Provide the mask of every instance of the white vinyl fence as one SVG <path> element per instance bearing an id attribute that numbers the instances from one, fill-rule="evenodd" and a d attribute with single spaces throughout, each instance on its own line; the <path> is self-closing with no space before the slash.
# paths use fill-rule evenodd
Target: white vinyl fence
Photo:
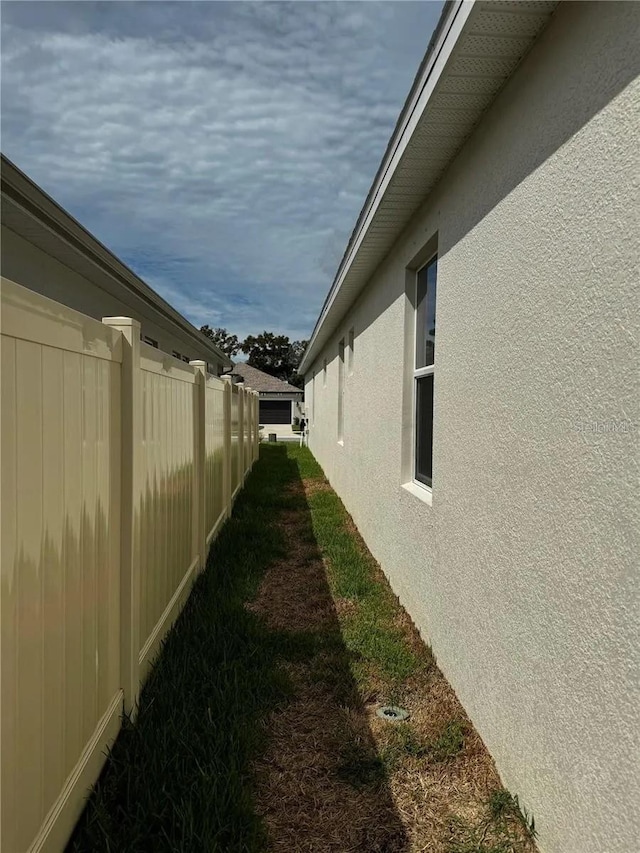
<path id="1" fill-rule="evenodd" d="M 107 318 L 101 323 L 2 278 L 1 358 L 2 548 L 1 629 L 1 810 L 0 849 L 6 853 L 62 851 L 102 766 L 106 750 L 119 731 L 122 710 L 134 711 L 141 685 L 164 637 L 183 605 L 213 541 L 258 453 L 257 393 L 207 374 L 205 362 L 186 364 L 141 342 L 139 323 L 127 318 Z"/>

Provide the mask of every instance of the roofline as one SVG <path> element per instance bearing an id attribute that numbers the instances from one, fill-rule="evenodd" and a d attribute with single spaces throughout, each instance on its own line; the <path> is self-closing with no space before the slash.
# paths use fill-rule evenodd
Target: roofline
<path id="1" fill-rule="evenodd" d="M 282 390 L 260 390 L 251 385 L 252 388 L 261 394 L 284 394 L 288 395 L 295 394 L 304 394 L 304 389 L 298 388 L 290 383 L 264 371 L 246 362 L 240 362 L 234 365 L 234 369 L 241 366 L 247 366 L 253 371 L 278 382 L 287 387 Z M 225 371 L 224 375 L 235 375 L 242 376 L 242 374 L 233 369 Z"/>
<path id="2" fill-rule="evenodd" d="M 227 368 L 232 367 L 233 361 L 123 262 L 6 156 L 0 153 L 0 184 L 2 192 L 45 225 L 50 230 L 81 254 L 132 292 L 194 339 L 200 347 L 205 347 Z"/>
<path id="3" fill-rule="evenodd" d="M 431 93 L 444 68 L 444 61 L 438 63 L 445 49 L 449 55 L 458 40 L 476 0 L 446 0 L 445 4 L 411 88 L 407 97 L 350 238 L 330 289 L 326 297 L 299 367 L 300 372 L 304 373 L 310 366 L 312 352 L 320 328 L 350 266 L 384 192 L 383 184 L 388 184 L 398 162 L 409 142 L 417 121 L 424 109 Z M 428 85 L 429 91 L 425 93 Z"/>
<path id="4" fill-rule="evenodd" d="M 418 95 L 424 87 L 424 78 L 427 66 L 435 49 L 435 45 L 445 27 L 446 22 L 453 6 L 460 5 L 461 0 L 445 0 L 443 10 L 432 35 L 409 92 L 406 98 L 366 198 L 348 242 L 331 287 L 324 301 L 320 314 L 321 317 L 335 289 L 339 277 L 346 265 L 351 248 L 355 242 L 363 226 L 364 221 L 374 202 L 375 196 L 387 170 L 394 153 L 397 149 L 408 120 L 415 107 Z"/>

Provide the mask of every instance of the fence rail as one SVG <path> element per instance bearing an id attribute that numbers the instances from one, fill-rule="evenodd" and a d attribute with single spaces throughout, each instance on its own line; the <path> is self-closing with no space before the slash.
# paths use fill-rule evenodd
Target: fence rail
<path id="1" fill-rule="evenodd" d="M 258 403 L 255 391 L 209 375 L 204 362 L 186 364 L 140 342 L 140 324 L 130 318 L 107 318 L 101 323 L 2 278 L 1 362 L 2 542 L 1 657 L 1 808 L 0 849 L 9 853 L 62 850 L 104 762 L 105 751 L 119 732 L 122 709 L 134 714 L 139 691 L 162 640 L 181 609 L 213 541 L 258 453 Z"/>

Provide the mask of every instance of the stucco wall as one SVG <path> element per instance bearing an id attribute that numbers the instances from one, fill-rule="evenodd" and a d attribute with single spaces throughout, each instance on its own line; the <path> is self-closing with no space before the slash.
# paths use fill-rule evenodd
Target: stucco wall
<path id="1" fill-rule="evenodd" d="M 161 326 L 158 312 L 140 299 L 128 294 L 126 302 L 113 295 L 93 281 L 64 264 L 3 224 L 1 231 L 1 258 L 2 274 L 17 283 L 56 301 L 99 320 L 106 316 L 129 316 L 141 322 L 141 333 L 158 342 L 158 348 L 169 354 L 175 350 L 193 360 L 202 359 L 223 369 L 218 360 L 167 318 Z"/>
<path id="2" fill-rule="evenodd" d="M 544 853 L 633 853 L 638 849 L 640 792 L 633 760 L 638 753 L 638 454 L 638 281 L 637 194 L 632 185 L 640 166 L 637 152 L 639 7 L 630 3 L 569 3 L 562 6 L 434 192 L 365 289 L 307 375 L 306 401 L 314 415 L 309 444 L 423 635 L 494 756 L 506 785 L 534 812 Z M 436 353 L 433 505 L 403 489 L 403 444 L 408 438 L 405 349 L 411 314 L 406 297 L 407 269 L 436 233 L 439 251 Z M 337 443 L 338 341 L 355 328 L 354 372 L 346 378 L 344 448 Z M 625 424 L 618 432 L 591 433 L 589 424 Z M 328 359 L 327 385 L 323 388 L 322 365 Z"/>

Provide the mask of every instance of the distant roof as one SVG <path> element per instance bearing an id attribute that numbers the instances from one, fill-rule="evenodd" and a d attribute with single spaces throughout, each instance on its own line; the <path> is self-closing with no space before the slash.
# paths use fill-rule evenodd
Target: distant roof
<path id="1" fill-rule="evenodd" d="M 247 386 L 254 390 L 263 393 L 290 393 L 303 394 L 303 390 L 245 363 L 236 363 L 230 373 L 241 375 Z"/>

